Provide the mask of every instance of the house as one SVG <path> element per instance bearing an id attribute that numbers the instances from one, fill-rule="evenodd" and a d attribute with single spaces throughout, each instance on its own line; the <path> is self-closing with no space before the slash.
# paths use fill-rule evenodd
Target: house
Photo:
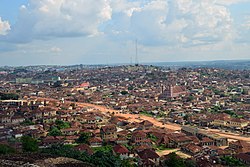
<path id="1" fill-rule="evenodd" d="M 235 128 L 238 129 L 236 128 L 241 129 L 245 127 L 248 126 L 248 125 L 250 122 L 247 120 L 239 118 L 233 118 L 229 121 L 231 122 L 227 125 L 231 128 Z"/>
<path id="2" fill-rule="evenodd" d="M 4 115 L 0 115 L 0 123 L 5 123 L 3 124 L 10 123 L 11 123 L 11 116 Z"/>
<path id="3" fill-rule="evenodd" d="M 63 144 L 64 142 L 64 137 L 62 136 L 55 136 L 57 137 L 51 136 L 47 136 L 47 137 L 42 139 L 41 146 L 44 147 L 48 147 L 55 144 Z"/>
<path id="4" fill-rule="evenodd" d="M 159 164 L 160 157 L 154 150 L 150 149 L 146 149 L 138 153 L 139 162 L 139 166 L 147 167 L 151 166 L 150 167 L 158 166 Z"/>
<path id="5" fill-rule="evenodd" d="M 175 85 L 174 86 L 172 85 L 168 86 L 167 87 L 167 88 L 162 87 L 162 95 L 161 93 L 160 98 L 167 98 L 165 97 L 170 98 L 175 98 L 181 96 L 179 95 L 183 95 L 187 93 L 184 87 L 183 86 L 179 86 Z"/>
<path id="6" fill-rule="evenodd" d="M 118 137 L 116 141 L 117 144 L 127 144 L 128 142 L 127 138 L 125 137 Z"/>
<path id="7" fill-rule="evenodd" d="M 115 155 L 119 155 L 121 159 L 124 159 L 129 157 L 129 151 L 125 146 L 118 144 L 119 145 L 115 145 L 113 148 L 113 152 Z"/>
<path id="8" fill-rule="evenodd" d="M 250 166 L 250 154 L 242 153 L 238 153 L 240 154 L 236 154 L 234 157 L 245 164 Z"/>
<path id="9" fill-rule="evenodd" d="M 85 152 L 89 155 L 93 155 L 94 152 L 93 151 L 89 146 L 90 145 L 85 144 L 81 144 L 79 145 L 74 147 L 74 149 L 78 151 Z"/>
<path id="10" fill-rule="evenodd" d="M 181 149 L 185 152 L 186 152 L 191 155 L 193 156 L 194 155 L 200 152 L 201 150 L 202 152 L 202 147 L 196 145 L 192 143 L 191 143 L 189 144 L 188 144 L 182 147 Z"/>
<path id="11" fill-rule="evenodd" d="M 153 127 L 153 123 L 147 120 L 145 120 L 139 123 L 141 128 L 143 129 L 147 129 Z"/>
<path id="12" fill-rule="evenodd" d="M 192 143 L 192 139 L 186 136 L 182 136 L 178 137 L 178 136 L 176 137 L 169 137 L 169 142 L 168 147 L 173 148 L 179 148 L 183 146 L 184 145 Z"/>
<path id="13" fill-rule="evenodd" d="M 22 116 L 17 115 L 12 117 L 11 116 L 11 120 L 12 124 L 18 124 L 24 121 L 26 119 Z"/>
<path id="14" fill-rule="evenodd" d="M 89 143 L 91 147 L 101 147 L 102 145 L 102 139 L 98 137 L 94 137 L 89 139 Z"/>
<path id="15" fill-rule="evenodd" d="M 131 142 L 133 145 L 150 145 L 152 144 L 151 140 L 147 138 L 147 134 L 144 132 L 140 130 L 136 131 L 132 133 Z"/>
<path id="16" fill-rule="evenodd" d="M 116 125 L 111 124 L 111 125 L 102 126 L 100 130 L 101 138 L 105 141 L 107 141 L 111 139 L 116 139 L 117 137 L 117 130 Z"/>
<path id="17" fill-rule="evenodd" d="M 245 141 L 239 140 L 238 141 L 232 142 L 229 143 L 229 147 L 227 149 L 232 151 L 234 153 L 243 153 L 250 152 L 250 144 Z"/>
<path id="18" fill-rule="evenodd" d="M 77 128 L 68 128 L 64 129 L 61 129 L 62 134 L 65 135 L 72 136 L 70 135 L 75 135 L 79 133 L 79 129 Z"/>
<path id="19" fill-rule="evenodd" d="M 200 145 L 203 146 L 209 146 L 214 145 L 214 141 L 211 139 L 207 137 L 203 137 L 205 138 L 202 138 L 201 142 L 200 140 Z"/>
<path id="20" fill-rule="evenodd" d="M 65 138 L 64 143 L 67 144 L 74 144 L 79 137 L 74 135 L 72 136 L 65 136 Z"/>

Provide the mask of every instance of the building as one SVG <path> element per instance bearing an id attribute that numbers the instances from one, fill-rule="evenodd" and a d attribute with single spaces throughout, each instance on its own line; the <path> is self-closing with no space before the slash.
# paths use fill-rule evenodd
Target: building
<path id="1" fill-rule="evenodd" d="M 117 130 L 116 125 L 111 124 L 111 125 L 102 126 L 100 130 L 101 137 L 104 141 L 108 141 L 112 139 L 116 139 L 117 137 Z"/>

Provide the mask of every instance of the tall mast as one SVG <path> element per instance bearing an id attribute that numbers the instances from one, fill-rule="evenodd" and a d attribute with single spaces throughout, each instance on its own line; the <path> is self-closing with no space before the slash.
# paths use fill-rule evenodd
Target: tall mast
<path id="1" fill-rule="evenodd" d="M 139 64 L 138 57 L 138 49 L 137 44 L 137 40 L 136 38 L 135 45 L 135 53 L 136 51 L 135 56 L 136 56 L 135 59 L 135 65 L 138 65 Z"/>

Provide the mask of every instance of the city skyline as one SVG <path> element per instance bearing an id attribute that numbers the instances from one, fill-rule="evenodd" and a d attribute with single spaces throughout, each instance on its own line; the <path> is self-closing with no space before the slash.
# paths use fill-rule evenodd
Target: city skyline
<path id="1" fill-rule="evenodd" d="M 134 1 L 126 0 L 98 0 L 94 1 L 88 0 L 78 0 L 74 1 L 64 0 L 23 0 L 12 2 L 4 0 L 0 2 L 0 66 L 9 65 L 28 65 L 51 64 L 63 65 L 76 64 L 98 64 L 121 63 L 130 63 L 132 58 L 135 63 L 135 41 L 138 40 L 138 56 L 139 62 L 200 61 L 218 60 L 249 59 L 250 40 L 250 0 L 216 0 L 212 1 L 208 0 L 204 1 L 198 0 L 179 0 L 175 1 L 169 0 L 138 0 Z"/>

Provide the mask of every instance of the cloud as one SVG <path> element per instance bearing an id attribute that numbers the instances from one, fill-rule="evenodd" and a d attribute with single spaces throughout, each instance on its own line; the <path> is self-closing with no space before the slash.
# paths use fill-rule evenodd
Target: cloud
<path id="1" fill-rule="evenodd" d="M 20 8 L 20 11 L 18 19 L 16 24 L 10 34 L 6 39 L 12 42 L 29 42 L 35 39 L 39 39 L 46 40 L 55 37 L 63 37 L 86 36 L 91 36 L 100 33 L 98 29 L 99 25 L 104 22 L 110 19 L 112 10 L 110 8 L 108 0 L 73 0 L 29 0 L 29 4 L 25 6 L 23 4 Z"/>
<path id="2" fill-rule="evenodd" d="M 119 5 L 114 2 L 111 6 L 113 10 L 112 20 L 110 20 L 106 27 L 105 32 L 113 39 L 120 40 L 133 39 L 138 38 L 139 42 L 144 45 L 178 45 L 193 46 L 203 44 L 209 44 L 220 41 L 232 39 L 232 19 L 229 11 L 225 6 L 219 5 L 214 1 L 208 0 L 201 1 L 199 0 L 189 0 L 167 1 L 165 0 L 143 1 L 145 3 L 138 3 L 142 1 L 133 1 L 120 0 Z"/>
<path id="3" fill-rule="evenodd" d="M 228 6 L 234 4 L 245 2 L 250 2 L 250 0 L 217 0 L 216 3 L 219 4 Z"/>
<path id="4" fill-rule="evenodd" d="M 51 48 L 50 51 L 56 53 L 62 52 L 62 49 L 58 47 L 55 47 L 55 46 Z"/>
<path id="5" fill-rule="evenodd" d="M 7 35 L 8 33 L 11 29 L 10 25 L 8 21 L 2 21 L 2 19 L 0 16 L 0 35 Z"/>

